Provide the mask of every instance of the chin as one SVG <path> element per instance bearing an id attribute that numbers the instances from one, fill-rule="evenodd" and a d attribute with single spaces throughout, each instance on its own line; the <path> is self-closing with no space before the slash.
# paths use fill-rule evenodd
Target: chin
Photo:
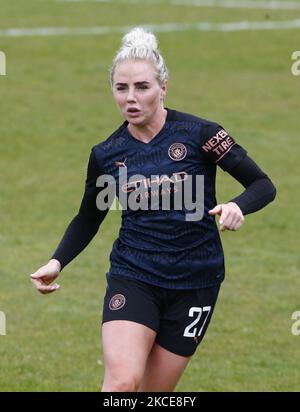
<path id="1" fill-rule="evenodd" d="M 141 117 L 137 118 L 134 118 L 126 117 L 127 122 L 135 126 L 143 126 L 145 123 L 145 119 Z"/>

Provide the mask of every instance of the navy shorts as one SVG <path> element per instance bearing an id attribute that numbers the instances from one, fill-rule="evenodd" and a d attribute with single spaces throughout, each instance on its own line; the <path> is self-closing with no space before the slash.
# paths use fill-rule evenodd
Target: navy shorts
<path id="1" fill-rule="evenodd" d="M 114 277 L 108 277 L 108 283 L 104 300 L 103 315 L 103 319 L 102 323 L 115 320 L 126 320 L 136 322 L 152 329 L 157 333 L 156 342 L 165 349 L 175 354 L 188 357 L 193 355 L 204 336 L 211 318 L 216 302 L 219 293 L 220 285 L 200 289 L 190 290 L 176 290 L 166 289 L 133 279 Z"/>

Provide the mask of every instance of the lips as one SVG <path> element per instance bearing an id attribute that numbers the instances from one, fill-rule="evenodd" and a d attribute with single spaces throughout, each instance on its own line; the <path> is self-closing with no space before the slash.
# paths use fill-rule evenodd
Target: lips
<path id="1" fill-rule="evenodd" d="M 136 108 L 130 107 L 132 108 L 128 108 L 127 111 L 129 113 L 137 113 L 140 111 Z"/>

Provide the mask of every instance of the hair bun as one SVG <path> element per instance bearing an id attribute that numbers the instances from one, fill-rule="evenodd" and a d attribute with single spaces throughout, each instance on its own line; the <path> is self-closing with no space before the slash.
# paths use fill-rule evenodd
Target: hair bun
<path id="1" fill-rule="evenodd" d="M 149 50 L 150 49 L 154 51 L 158 50 L 158 44 L 156 38 L 154 34 L 146 31 L 143 28 L 137 27 L 128 32 L 123 38 L 122 41 L 122 47 L 125 48 L 145 48 Z"/>
<path id="2" fill-rule="evenodd" d="M 114 80 L 114 76 L 117 65 L 125 61 L 129 61 L 144 60 L 150 62 L 153 66 L 157 80 L 161 84 L 168 79 L 168 71 L 163 58 L 159 51 L 156 37 L 152 32 L 148 31 L 141 27 L 135 27 L 123 36 L 121 48 L 118 51 L 113 61 L 110 71 L 110 77 L 111 85 L 113 88 Z"/>

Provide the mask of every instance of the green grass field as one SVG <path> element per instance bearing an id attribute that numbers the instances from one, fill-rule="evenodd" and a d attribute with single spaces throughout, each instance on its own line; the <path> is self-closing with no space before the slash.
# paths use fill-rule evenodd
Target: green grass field
<path id="1" fill-rule="evenodd" d="M 48 261 L 69 222 L 77 212 L 83 191 L 87 161 L 91 147 L 106 138 L 122 121 L 112 99 L 108 79 L 108 69 L 121 38 L 120 32 L 102 35 L 91 35 L 0 37 L 0 50 L 6 53 L 7 76 L 0 76 L 0 171 L 1 181 L 0 204 L 0 310 L 6 314 L 6 336 L 0 335 L 0 391 L 97 391 L 101 383 L 103 374 L 102 352 L 99 327 L 111 246 L 118 233 L 121 213 L 112 210 L 87 249 L 64 269 L 60 278 L 61 290 L 49 296 L 38 295 L 29 279 L 29 274 Z M 278 190 L 276 201 L 258 214 L 247 216 L 242 231 L 222 233 L 227 265 L 226 277 L 214 316 L 206 337 L 177 387 L 177 391 L 299 391 L 300 336 L 291 334 L 292 313 L 300 309 L 299 233 L 300 229 L 297 208 L 300 201 L 299 181 L 300 77 L 291 75 L 291 52 L 300 49 L 300 28 L 227 32 L 187 30 L 158 33 L 161 50 L 171 71 L 167 106 L 220 122 L 238 141 L 272 178 Z M 288 21 L 300 18 L 300 10 L 233 9 L 174 5 L 167 1 L 63 2 L 51 0 L 0 1 L 0 31 L 7 28 L 120 26 L 170 23 L 264 21 Z M 240 185 L 220 170 L 218 174 L 218 201 L 225 202 L 243 189 Z"/>

